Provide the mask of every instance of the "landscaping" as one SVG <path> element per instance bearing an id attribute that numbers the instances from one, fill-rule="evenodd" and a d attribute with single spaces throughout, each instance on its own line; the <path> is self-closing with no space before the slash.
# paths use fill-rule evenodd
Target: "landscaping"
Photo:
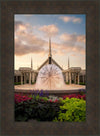
<path id="1" fill-rule="evenodd" d="M 27 96 L 24 96 L 19 94 L 15 94 L 15 121 L 28 121 L 34 119 L 32 120 L 43 121 L 48 121 L 59 122 L 63 122 L 67 121 L 70 122 L 82 122 L 86 120 L 86 97 L 85 93 L 83 94 L 74 94 L 64 95 L 60 97 L 52 95 L 50 95 L 47 93 L 43 93 L 43 91 L 39 91 L 35 93 Z"/>
<path id="2" fill-rule="evenodd" d="M 21 85 L 21 82 L 14 82 L 14 85 Z"/>

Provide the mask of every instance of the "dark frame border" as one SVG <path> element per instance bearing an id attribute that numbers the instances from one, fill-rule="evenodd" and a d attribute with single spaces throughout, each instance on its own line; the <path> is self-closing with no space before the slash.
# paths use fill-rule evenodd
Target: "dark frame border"
<path id="1" fill-rule="evenodd" d="M 99 5 L 98 0 L 92 1 L 58 1 L 51 1 L 47 0 L 49 1 L 13 1 L 1 2 L 1 53 L 1 88 L 1 134 L 4 135 L 70 135 L 68 134 L 73 135 L 72 134 L 76 135 L 80 134 L 87 135 L 99 134 L 99 79 L 99 32 L 98 34 L 99 26 L 99 15 L 98 13 L 99 9 Z M 86 72 L 87 80 L 87 118 L 86 122 L 78 123 L 71 123 L 65 122 L 60 123 L 48 122 L 19 122 L 19 123 L 14 121 L 14 85 L 13 87 L 14 82 L 13 78 L 14 72 L 14 14 L 21 14 L 19 13 L 28 14 L 63 14 L 86 14 L 86 66 L 87 74 Z"/>

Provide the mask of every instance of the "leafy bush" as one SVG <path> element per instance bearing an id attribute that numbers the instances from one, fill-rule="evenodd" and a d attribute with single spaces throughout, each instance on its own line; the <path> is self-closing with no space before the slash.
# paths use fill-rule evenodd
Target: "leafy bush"
<path id="1" fill-rule="evenodd" d="M 74 98 L 69 98 L 67 97 L 63 100 L 62 98 L 54 97 L 56 96 L 51 96 L 47 98 L 48 97 L 43 97 L 39 95 L 30 95 L 30 98 L 29 96 L 15 95 L 15 120 L 18 121 L 28 121 L 30 119 L 34 119 L 40 121 L 73 121 L 79 121 L 77 122 L 85 121 L 86 115 L 86 101 L 82 99 Z"/>
<path id="2" fill-rule="evenodd" d="M 55 117 L 58 117 L 58 112 L 60 108 L 60 105 L 62 105 L 58 102 L 53 102 L 45 100 L 47 98 L 42 99 L 38 99 L 38 97 L 34 99 L 31 98 L 30 100 L 30 98 L 24 101 L 23 100 L 16 103 L 15 104 L 15 120 L 18 121 L 28 121 L 30 119 L 35 119 L 39 121 L 50 121 L 54 120 Z"/>
<path id="3" fill-rule="evenodd" d="M 15 82 L 14 85 L 21 85 L 21 82 Z"/>
<path id="4" fill-rule="evenodd" d="M 59 114 L 57 119 L 57 117 L 52 121 L 58 122 L 56 121 L 60 121 L 63 122 L 61 121 L 77 122 L 85 121 L 86 119 L 86 101 L 82 99 L 72 98 L 71 99 L 67 98 L 64 100 L 62 100 L 63 105 L 61 107 L 60 105 L 60 109 Z"/>
<path id="5" fill-rule="evenodd" d="M 51 121 L 56 117 L 58 117 L 58 112 L 60 108 L 59 104 L 60 106 L 60 103 L 55 102 L 57 103 L 55 103 L 47 101 L 48 102 L 38 102 L 38 104 L 35 109 L 34 109 L 32 114 L 35 116 L 33 118 L 38 120 L 39 121 Z"/>
<path id="6" fill-rule="evenodd" d="M 46 97 L 42 97 L 38 95 L 29 95 L 29 97 L 36 100 L 47 101 L 48 101 L 48 98 Z"/>
<path id="7" fill-rule="evenodd" d="M 78 84 L 82 85 L 86 85 L 86 83 L 81 82 Z"/>

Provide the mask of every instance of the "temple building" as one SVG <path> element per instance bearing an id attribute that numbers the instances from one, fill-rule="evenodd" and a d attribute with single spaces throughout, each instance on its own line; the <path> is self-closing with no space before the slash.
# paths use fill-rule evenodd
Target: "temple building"
<path id="1" fill-rule="evenodd" d="M 33 69 L 33 62 L 31 57 L 31 67 L 20 67 L 19 70 L 15 70 L 14 73 L 14 82 L 16 83 L 20 82 L 22 84 L 32 84 L 36 82 L 39 71 L 44 65 L 50 64 L 54 64 L 61 69 L 65 83 L 72 84 L 85 84 L 86 82 L 86 70 L 82 70 L 81 67 L 70 67 L 69 57 L 68 60 L 68 69 L 65 70 L 53 59 L 51 49 L 51 40 L 49 37 L 49 52 L 48 57 L 45 62 L 41 65 L 40 65 L 38 69 L 36 70 Z"/>

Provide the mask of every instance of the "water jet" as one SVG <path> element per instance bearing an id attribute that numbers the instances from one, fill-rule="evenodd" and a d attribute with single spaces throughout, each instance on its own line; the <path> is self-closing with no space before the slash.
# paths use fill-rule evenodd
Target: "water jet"
<path id="1" fill-rule="evenodd" d="M 57 89 L 55 90 L 59 89 L 63 89 L 61 88 L 65 85 L 63 76 L 62 72 L 59 67 L 58 67 L 54 64 L 50 64 L 50 63 L 46 65 L 41 68 L 38 74 L 38 75 L 36 83 L 36 89 L 41 89 L 54 90 Z"/>

